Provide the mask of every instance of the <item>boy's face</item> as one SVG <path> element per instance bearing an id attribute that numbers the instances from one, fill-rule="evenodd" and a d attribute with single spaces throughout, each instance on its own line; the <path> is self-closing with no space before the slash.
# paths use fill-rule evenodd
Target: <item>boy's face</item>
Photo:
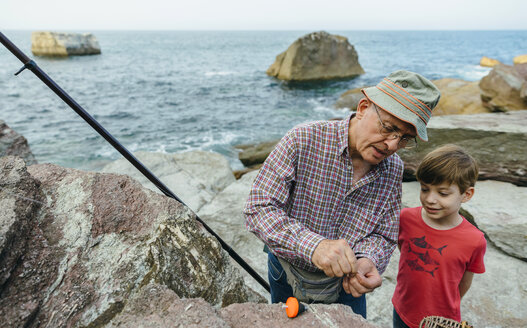
<path id="1" fill-rule="evenodd" d="M 470 187 L 462 193 L 456 184 L 450 184 L 446 182 L 434 185 L 428 184 L 421 182 L 420 200 L 423 207 L 423 214 L 429 219 L 433 220 L 437 223 L 447 225 L 451 223 L 455 223 L 459 218 L 459 211 L 462 203 L 467 202 L 471 198 L 474 193 L 474 187 Z"/>

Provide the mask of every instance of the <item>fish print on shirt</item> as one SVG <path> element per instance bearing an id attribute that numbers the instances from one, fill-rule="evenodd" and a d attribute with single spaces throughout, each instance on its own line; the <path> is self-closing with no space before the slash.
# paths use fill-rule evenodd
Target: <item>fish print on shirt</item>
<path id="1" fill-rule="evenodd" d="M 442 256 L 442 250 L 449 245 L 445 245 L 438 248 L 434 247 L 425 240 L 425 236 L 421 236 L 423 237 L 410 238 L 411 243 L 408 244 L 408 253 L 413 255 L 409 255 L 409 259 L 406 260 L 406 264 L 414 271 L 420 271 L 428 273 L 435 278 L 434 273 L 439 267 L 439 262 L 435 260 L 428 250 L 435 250 L 439 254 L 434 256 Z M 418 252 L 417 250 L 418 248 L 426 250 L 423 252 Z M 412 243 L 416 247 L 412 248 Z"/>
<path id="2" fill-rule="evenodd" d="M 428 265 L 430 264 L 439 265 L 439 262 L 433 259 L 430 255 L 428 251 L 425 251 L 425 253 L 421 253 L 413 250 L 410 244 L 408 244 L 408 251 L 411 253 L 415 254 L 423 263 Z"/>
<path id="3" fill-rule="evenodd" d="M 418 258 L 413 260 L 406 260 L 407 265 L 413 270 L 416 271 L 422 271 L 431 274 L 432 277 L 434 277 L 434 272 L 440 267 L 438 266 L 436 267 L 431 270 L 427 270 L 417 262 L 419 262 Z"/>
<path id="4" fill-rule="evenodd" d="M 412 238 L 410 239 L 414 245 L 420 248 L 428 249 L 432 249 L 438 251 L 440 255 L 442 251 L 442 250 L 448 246 L 449 245 L 445 245 L 439 248 L 436 248 L 429 244 L 425 241 L 425 236 L 422 237 L 418 238 Z"/>

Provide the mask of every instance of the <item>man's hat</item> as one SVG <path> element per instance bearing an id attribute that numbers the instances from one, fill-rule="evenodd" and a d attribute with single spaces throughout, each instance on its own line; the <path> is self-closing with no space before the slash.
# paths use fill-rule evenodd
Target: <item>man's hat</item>
<path id="1" fill-rule="evenodd" d="M 440 91 L 433 83 L 424 77 L 416 73 L 404 70 L 400 70 L 392 73 L 375 86 L 361 89 L 365 96 L 379 107 L 400 119 L 413 125 L 415 128 L 420 139 L 424 141 L 428 141 L 426 126 L 432 114 L 432 109 L 438 104 L 440 97 Z"/>

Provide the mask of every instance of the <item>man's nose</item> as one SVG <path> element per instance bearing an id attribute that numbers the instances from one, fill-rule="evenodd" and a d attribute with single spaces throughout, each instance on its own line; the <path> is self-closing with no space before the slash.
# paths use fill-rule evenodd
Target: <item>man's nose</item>
<path id="1" fill-rule="evenodd" d="M 389 138 L 385 140 L 385 144 L 388 146 L 388 150 L 396 152 L 399 148 L 399 138 L 396 138 L 394 139 Z"/>

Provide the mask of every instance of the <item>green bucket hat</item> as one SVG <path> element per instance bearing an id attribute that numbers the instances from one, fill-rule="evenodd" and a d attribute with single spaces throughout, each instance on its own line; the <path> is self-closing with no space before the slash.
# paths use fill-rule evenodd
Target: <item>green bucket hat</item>
<path id="1" fill-rule="evenodd" d="M 416 129 L 418 137 L 424 141 L 428 141 L 426 126 L 429 120 L 432 115 L 432 111 L 439 101 L 440 97 L 440 91 L 433 83 L 424 77 L 416 73 L 404 70 L 400 70 L 392 73 L 375 86 L 362 89 L 362 91 L 368 99 L 387 112 L 408 123 L 412 124 Z"/>

